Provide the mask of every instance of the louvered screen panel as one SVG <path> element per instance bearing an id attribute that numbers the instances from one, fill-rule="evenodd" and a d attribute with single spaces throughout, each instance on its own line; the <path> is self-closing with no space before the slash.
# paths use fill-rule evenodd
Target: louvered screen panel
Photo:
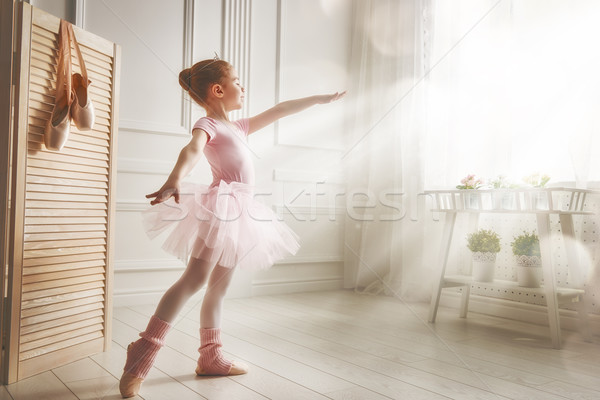
<path id="1" fill-rule="evenodd" d="M 114 222 L 114 202 L 116 142 L 116 112 L 119 47 L 80 29 L 74 28 L 92 83 L 90 96 L 96 111 L 95 125 L 91 131 L 78 131 L 73 122 L 67 143 L 59 152 L 45 149 L 43 132 L 53 108 L 56 79 L 58 18 L 24 4 L 24 20 L 29 7 L 31 13 L 29 75 L 21 78 L 21 85 L 28 84 L 26 140 L 18 145 L 26 145 L 26 164 L 22 176 L 24 180 L 24 202 L 22 230 L 21 287 L 18 352 L 18 380 L 92 354 L 107 350 L 110 343 L 110 286 L 112 279 L 112 234 Z M 76 57 L 73 57 L 73 73 L 80 72 Z"/>

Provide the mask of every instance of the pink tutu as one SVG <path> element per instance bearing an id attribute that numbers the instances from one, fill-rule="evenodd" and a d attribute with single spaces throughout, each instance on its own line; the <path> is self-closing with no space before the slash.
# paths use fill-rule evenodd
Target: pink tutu
<path id="1" fill-rule="evenodd" d="M 299 248 L 298 235 L 284 223 L 278 220 L 274 212 L 253 197 L 253 186 L 235 181 L 228 183 L 221 180 L 218 186 L 209 186 L 185 182 L 181 185 L 179 205 L 171 198 L 142 212 L 144 227 L 149 237 L 154 238 L 168 229 L 173 229 L 162 246 L 164 250 L 185 261 L 188 256 L 213 262 L 226 267 L 235 267 L 257 269 L 267 269 L 275 262 L 290 254 L 296 254 Z"/>

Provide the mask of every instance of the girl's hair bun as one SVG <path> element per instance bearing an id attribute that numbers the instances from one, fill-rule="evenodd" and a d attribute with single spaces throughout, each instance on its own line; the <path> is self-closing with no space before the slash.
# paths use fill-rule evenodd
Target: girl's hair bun
<path id="1" fill-rule="evenodd" d="M 189 93 L 190 97 L 200 105 L 204 104 L 210 85 L 214 83 L 222 83 L 223 79 L 230 73 L 232 66 L 228 62 L 217 59 L 208 59 L 196 63 L 191 68 L 187 68 L 181 71 L 179 75 L 179 83 L 182 88 Z"/>
<path id="2" fill-rule="evenodd" d="M 190 91 L 191 85 L 191 76 L 192 70 L 191 68 L 187 68 L 183 70 L 182 70 L 179 75 L 179 83 L 182 88 L 186 91 Z"/>

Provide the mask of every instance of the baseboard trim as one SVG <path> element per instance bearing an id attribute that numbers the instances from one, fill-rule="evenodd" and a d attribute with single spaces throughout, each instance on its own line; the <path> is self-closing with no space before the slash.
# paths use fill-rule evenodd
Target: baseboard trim
<path id="1" fill-rule="evenodd" d="M 332 277 L 328 278 L 311 280 L 286 280 L 253 282 L 251 290 L 253 296 L 285 294 L 291 293 L 321 291 L 342 289 L 342 277 Z M 168 288 L 168 287 L 163 288 L 156 287 L 151 288 L 128 290 L 114 290 L 113 295 L 113 301 L 114 307 L 122 307 L 151 304 L 158 304 L 161 298 Z M 204 297 L 205 290 L 203 289 L 190 298 L 187 304 L 193 304 L 200 301 Z"/>
<path id="2" fill-rule="evenodd" d="M 156 287 L 154 288 L 131 290 L 115 290 L 113 294 L 113 303 L 114 307 L 125 307 L 141 305 L 158 304 L 160 300 L 168 288 L 169 287 L 161 288 Z M 188 300 L 187 304 L 190 305 L 194 304 L 202 300 L 202 299 L 206 290 L 202 289 Z"/>
<path id="3" fill-rule="evenodd" d="M 115 273 L 139 273 L 163 271 L 183 271 L 186 267 L 185 263 L 175 258 L 166 258 L 162 259 L 128 259 L 115 261 Z M 276 262 L 272 267 L 299 264 L 332 263 L 342 263 L 344 258 L 340 255 L 306 255 L 304 256 L 290 256 Z"/>
<path id="4" fill-rule="evenodd" d="M 342 277 L 334 277 L 330 278 L 311 280 L 287 280 L 275 281 L 253 282 L 252 287 L 252 296 L 274 295 L 279 294 L 334 290 L 342 289 L 342 285 L 343 281 Z"/>
<path id="5" fill-rule="evenodd" d="M 118 260 L 114 262 L 115 267 L 114 270 L 115 274 L 122 273 L 146 273 L 151 272 L 172 271 L 183 272 L 186 267 L 184 263 L 176 259 L 128 259 L 124 260 Z"/>
<path id="6" fill-rule="evenodd" d="M 469 312 L 477 313 L 545 326 L 549 326 L 548 319 L 547 310 L 545 306 L 516 302 L 508 300 L 475 295 L 471 295 L 469 302 Z M 579 319 L 576 311 L 564 309 L 559 310 L 561 329 L 573 331 L 579 331 Z M 455 308 L 458 316 L 460 304 L 461 292 L 443 291 L 440 301 L 440 305 Z M 593 335 L 600 333 L 600 315 L 594 314 L 589 314 L 590 327 Z"/>

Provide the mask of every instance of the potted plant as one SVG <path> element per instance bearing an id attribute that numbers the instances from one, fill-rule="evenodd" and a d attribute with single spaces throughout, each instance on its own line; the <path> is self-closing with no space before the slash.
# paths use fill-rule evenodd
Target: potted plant
<path id="1" fill-rule="evenodd" d="M 517 263 L 517 279 L 519 286 L 528 287 L 540 287 L 542 278 L 541 257 L 538 235 L 524 231 L 521 235 L 514 237 L 514 241 L 510 244 Z"/>
<path id="2" fill-rule="evenodd" d="M 457 189 L 466 190 L 473 190 L 478 189 L 483 186 L 483 181 L 475 176 L 474 174 L 470 174 L 461 180 L 461 185 L 456 186 Z M 467 193 L 463 196 L 464 202 L 464 209 L 471 209 L 478 208 L 478 198 L 477 194 L 473 193 Z"/>
<path id="3" fill-rule="evenodd" d="M 508 189 L 514 189 L 518 187 L 517 185 L 509 181 L 505 175 L 500 175 L 490 181 L 490 186 L 498 191 L 494 192 L 493 198 L 494 204 L 494 208 L 497 209 L 511 210 L 515 209 L 515 193 L 507 190 Z"/>
<path id="4" fill-rule="evenodd" d="M 523 178 L 523 181 L 528 185 L 536 189 L 541 189 L 537 192 L 533 192 L 531 200 L 531 208 L 539 210 L 548 210 L 549 206 L 548 196 L 552 194 L 544 190 L 546 185 L 549 181 L 550 177 L 545 174 L 535 173 Z"/>
<path id="5" fill-rule="evenodd" d="M 539 173 L 535 173 L 530 175 L 523 178 L 523 181 L 528 185 L 535 188 L 544 188 L 547 183 L 549 182 L 550 178 L 548 175 L 544 174 L 543 175 Z"/>
<path id="6" fill-rule="evenodd" d="M 501 249 L 500 244 L 500 239 L 497 233 L 491 230 L 480 229 L 480 230 L 467 236 L 467 246 L 473 255 L 473 277 L 475 281 L 490 282 L 494 280 L 496 256 Z"/>

